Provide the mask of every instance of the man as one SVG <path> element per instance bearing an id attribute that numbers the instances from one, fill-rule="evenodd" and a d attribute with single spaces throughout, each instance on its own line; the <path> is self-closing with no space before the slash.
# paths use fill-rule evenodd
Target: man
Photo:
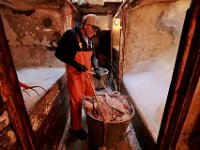
<path id="1" fill-rule="evenodd" d="M 91 38 L 96 35 L 97 31 L 100 29 L 98 25 L 98 17 L 93 14 L 88 14 L 83 18 L 83 22 L 81 26 L 77 26 L 73 29 L 67 30 L 59 42 L 56 51 L 55 56 L 61 61 L 66 63 L 67 77 L 67 83 L 70 99 L 71 121 L 71 132 L 76 135 L 79 139 L 86 140 L 87 138 L 87 132 L 82 129 L 81 124 L 81 116 L 82 100 L 85 95 L 94 96 L 90 83 L 86 75 L 86 71 L 91 72 L 91 67 L 93 66 L 97 79 L 101 79 L 100 75 L 99 70 L 98 60 L 96 59 L 95 54 L 93 42 Z M 92 80 L 92 75 L 88 74 L 91 80 Z"/>

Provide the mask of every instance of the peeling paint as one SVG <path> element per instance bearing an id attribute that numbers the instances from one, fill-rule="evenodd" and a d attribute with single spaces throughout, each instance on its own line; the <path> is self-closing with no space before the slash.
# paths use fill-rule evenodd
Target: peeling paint
<path id="1" fill-rule="evenodd" d="M 46 8 L 40 7 L 41 8 L 34 9 L 34 13 L 29 16 L 19 12 L 14 14 L 10 9 L 6 8 L 0 8 L 3 16 L 3 21 L 5 28 L 6 35 L 8 40 L 14 63 L 16 68 L 43 66 L 62 67 L 63 63 L 58 60 L 54 55 L 55 48 L 57 47 L 57 44 L 61 37 L 64 31 L 64 26 L 66 25 L 66 21 L 61 21 L 64 14 L 62 8 L 56 7 L 50 7 Z M 73 18 L 67 18 L 68 23 Z M 71 23 L 69 23 L 67 28 L 70 28 Z"/>
<path id="2" fill-rule="evenodd" d="M 32 127 L 33 131 L 37 131 L 39 127 L 40 127 L 42 123 L 42 119 L 40 118 L 39 120 L 36 116 L 36 118 L 34 118 L 30 121 L 32 122 Z"/>
<path id="3" fill-rule="evenodd" d="M 127 20 L 126 37 L 125 58 L 125 72 L 128 73 L 132 71 L 132 68 L 136 67 L 136 63 L 138 63 L 142 61 L 156 56 L 161 52 L 167 49 L 173 45 L 174 39 L 172 32 L 167 28 L 161 27 L 161 24 L 157 23 L 160 22 L 160 16 L 164 10 L 165 11 L 168 7 L 168 5 L 160 4 L 156 4 L 158 5 L 154 5 L 143 7 L 137 10 L 128 12 L 127 14 L 127 18 L 131 17 L 134 19 Z M 145 64 L 142 68 L 141 65 L 137 70 L 138 72 L 142 71 L 146 69 L 146 68 Z M 143 14 L 147 14 L 144 17 Z"/>
<path id="4" fill-rule="evenodd" d="M 2 115 L 0 117 L 0 132 L 4 130 L 4 128 L 8 126 L 10 122 L 10 121 L 7 111 L 4 111 Z"/>
<path id="5" fill-rule="evenodd" d="M 8 136 L 10 140 L 9 141 L 10 144 L 14 144 L 16 141 L 16 137 L 15 133 L 11 130 L 10 129 L 7 133 L 7 137 Z"/>

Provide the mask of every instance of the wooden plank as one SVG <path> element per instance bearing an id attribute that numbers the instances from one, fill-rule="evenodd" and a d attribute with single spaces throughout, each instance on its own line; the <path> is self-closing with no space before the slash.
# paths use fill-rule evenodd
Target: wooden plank
<path id="1" fill-rule="evenodd" d="M 107 2 L 103 5 L 105 6 L 92 5 L 94 6 L 81 6 L 75 5 L 77 9 L 80 13 L 80 14 L 84 15 L 90 13 L 101 15 L 107 15 L 109 14 L 114 15 L 117 11 L 117 10 L 121 4 L 122 3 L 111 3 Z"/>
<path id="2" fill-rule="evenodd" d="M 58 146 L 59 140 L 61 139 L 64 128 L 66 124 L 67 118 L 68 117 L 67 113 L 69 109 L 69 102 L 67 93 L 66 82 L 66 78 L 64 74 L 47 92 L 40 100 L 39 103 L 34 106 L 29 112 L 30 119 L 32 124 L 35 135 L 40 148 L 45 147 L 49 149 L 52 146 Z"/>
<path id="3" fill-rule="evenodd" d="M 196 89 L 200 74 L 200 24 L 198 25 L 196 25 L 193 37 L 192 36 L 193 40 L 191 44 L 190 53 L 189 53 L 185 68 L 183 78 L 183 83 L 182 81 L 179 90 L 181 94 L 180 95 L 178 98 L 180 101 L 182 97 L 183 99 L 183 104 L 181 110 L 181 115 L 180 115 L 178 120 L 176 130 L 175 128 L 174 138 L 172 143 L 172 147 L 176 147 L 176 144 L 179 137 L 189 110 L 193 101 L 193 98 L 195 90 Z M 195 20 L 193 20 L 193 23 L 200 23 L 200 5 L 194 11 L 194 18 L 196 13 L 196 15 L 197 15 Z M 200 108 L 195 108 L 198 109 Z"/>
<path id="4" fill-rule="evenodd" d="M 192 99 L 191 107 L 189 108 L 189 112 L 187 113 L 187 117 L 185 120 L 183 128 L 182 128 L 180 137 L 178 138 L 178 142 L 176 145 L 176 149 L 193 150 L 199 150 L 200 136 L 200 100 L 200 79 L 198 82 L 197 88 L 195 89 L 195 93 Z"/>

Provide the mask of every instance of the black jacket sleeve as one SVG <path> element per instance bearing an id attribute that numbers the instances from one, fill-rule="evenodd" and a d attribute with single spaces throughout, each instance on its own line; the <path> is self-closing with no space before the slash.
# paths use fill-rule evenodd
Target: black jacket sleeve
<path id="1" fill-rule="evenodd" d="M 58 43 L 58 45 L 56 49 L 55 56 L 61 61 L 74 67 L 76 67 L 78 63 L 75 61 L 74 60 L 76 53 L 80 48 L 78 42 L 76 34 L 74 30 L 75 29 L 69 29 L 71 30 L 67 30 L 62 37 Z"/>

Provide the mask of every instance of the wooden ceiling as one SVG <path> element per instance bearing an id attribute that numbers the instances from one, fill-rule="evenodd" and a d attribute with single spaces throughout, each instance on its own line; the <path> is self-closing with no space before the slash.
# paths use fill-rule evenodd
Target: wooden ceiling
<path id="1" fill-rule="evenodd" d="M 122 2 L 104 2 L 104 5 L 103 6 L 97 5 L 78 5 L 78 3 L 73 3 L 73 4 L 79 12 L 82 16 L 83 15 L 90 13 L 101 15 L 112 15 L 116 14 L 116 13 Z"/>

